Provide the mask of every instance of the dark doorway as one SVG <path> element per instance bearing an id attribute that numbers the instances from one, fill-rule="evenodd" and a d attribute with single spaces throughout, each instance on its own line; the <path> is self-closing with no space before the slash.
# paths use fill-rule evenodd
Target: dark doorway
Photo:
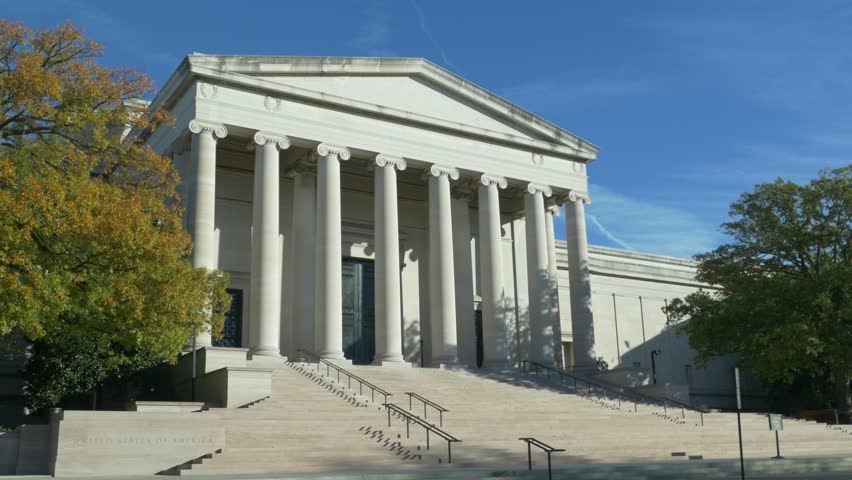
<path id="1" fill-rule="evenodd" d="M 243 290 L 239 289 L 227 289 L 226 292 L 231 298 L 231 304 L 230 309 L 225 313 L 224 326 L 223 324 L 222 338 L 212 342 L 213 346 L 224 347 L 242 347 L 242 322 L 243 300 Z"/>
<path id="2" fill-rule="evenodd" d="M 344 258 L 342 267 L 343 313 L 342 324 L 343 336 L 343 349 L 345 358 L 352 360 L 353 364 L 362 365 L 371 363 L 375 354 L 375 340 L 374 336 L 375 324 L 374 299 L 374 263 L 370 260 Z"/>

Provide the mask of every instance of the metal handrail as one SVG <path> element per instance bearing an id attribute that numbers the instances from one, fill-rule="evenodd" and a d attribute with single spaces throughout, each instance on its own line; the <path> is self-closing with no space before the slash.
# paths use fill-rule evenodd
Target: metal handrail
<path id="1" fill-rule="evenodd" d="M 427 405 L 437 410 L 439 414 L 439 424 L 442 428 L 443 425 L 442 420 L 442 414 L 445 412 L 449 412 L 449 410 L 426 398 L 416 393 L 412 392 L 405 392 L 405 394 L 409 396 L 409 410 L 412 410 L 413 407 L 412 402 L 412 398 L 415 398 L 423 403 L 424 418 L 428 418 L 427 411 Z"/>
<path id="2" fill-rule="evenodd" d="M 533 437 L 522 437 L 518 439 L 526 442 L 528 447 L 528 469 L 532 471 L 532 464 L 531 445 L 541 449 L 547 453 L 548 463 L 548 480 L 552 479 L 551 454 L 555 452 L 564 452 L 566 449 L 557 449 Z"/>
<path id="3" fill-rule="evenodd" d="M 394 404 L 384 404 L 388 415 L 388 427 L 391 427 L 391 412 L 397 413 L 406 419 L 406 438 L 410 438 L 410 423 L 413 422 L 423 427 L 426 431 L 426 449 L 430 450 L 430 433 L 434 433 L 438 435 L 442 438 L 447 441 L 448 455 L 448 463 L 452 463 L 452 451 L 451 447 L 452 443 L 463 442 L 454 436 L 419 417 L 408 412 Z"/>
<path id="4" fill-rule="evenodd" d="M 521 360 L 520 362 L 525 373 L 528 371 L 528 364 L 545 370 L 549 373 L 554 372 L 560 375 L 560 383 L 564 383 L 564 377 L 568 377 L 574 380 L 575 391 L 578 386 L 578 381 L 587 383 L 589 395 L 591 395 L 593 390 L 593 386 L 615 395 L 616 395 L 620 406 L 622 399 L 625 395 L 633 398 L 634 402 L 634 411 L 637 411 L 637 400 L 644 402 L 658 405 L 662 405 L 666 414 L 670 405 L 681 409 L 682 419 L 685 419 L 685 410 L 695 411 L 701 414 L 701 426 L 704 426 L 703 416 L 705 411 L 674 400 L 656 397 L 638 392 L 634 390 L 621 387 L 612 387 L 565 371 L 559 368 L 548 366 L 537 362 L 526 360 Z"/>
<path id="5" fill-rule="evenodd" d="M 375 404 L 375 393 L 377 392 L 385 397 L 383 404 L 387 404 L 387 399 L 394 394 L 386 391 L 364 379 L 342 368 L 312 352 L 299 348 L 298 352 L 301 362 L 306 357 L 315 361 L 317 365 L 317 371 L 320 371 L 320 365 L 323 364 L 326 366 L 326 376 L 330 376 L 330 370 L 333 369 L 337 372 L 337 381 L 340 382 L 340 374 L 346 375 L 348 379 L 348 389 L 352 389 L 351 383 L 354 378 L 359 384 L 359 395 L 363 395 L 363 387 L 366 386 L 371 389 L 371 401 Z"/>

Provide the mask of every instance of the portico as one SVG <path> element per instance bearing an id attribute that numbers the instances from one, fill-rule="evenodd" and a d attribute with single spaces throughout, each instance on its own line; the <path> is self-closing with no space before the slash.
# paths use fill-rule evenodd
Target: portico
<path id="1" fill-rule="evenodd" d="M 188 226 L 194 242 L 193 265 L 229 271 L 233 288 L 246 291 L 242 342 L 253 358 L 287 356 L 305 348 L 332 360 L 345 361 L 344 303 L 344 257 L 371 261 L 374 269 L 373 323 L 374 365 L 418 364 L 421 357 L 430 366 L 476 365 L 475 317 L 481 310 L 483 367 L 501 368 L 527 358 L 552 365 L 559 355 L 559 315 L 554 315 L 555 263 L 552 216 L 557 205 L 566 205 L 571 298 L 571 327 L 576 342 L 574 364 L 580 368 L 594 365 L 594 344 L 584 206 L 589 200 L 585 165 L 596 157 L 598 148 L 424 60 L 216 56 L 190 55 L 163 89 L 155 107 L 166 108 L 175 116 L 175 127 L 157 130 L 148 141 L 161 152 L 172 154 L 180 170 Z M 210 333 L 202 332 L 195 338 L 198 346 L 212 345 Z"/>

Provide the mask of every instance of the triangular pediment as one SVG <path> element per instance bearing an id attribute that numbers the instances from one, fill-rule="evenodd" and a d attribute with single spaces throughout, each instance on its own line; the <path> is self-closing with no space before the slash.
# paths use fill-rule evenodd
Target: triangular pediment
<path id="1" fill-rule="evenodd" d="M 542 142 L 568 147 L 589 160 L 594 158 L 598 151 L 597 147 L 554 125 L 426 60 L 417 58 L 304 57 L 208 55 L 192 54 L 187 59 L 191 72 L 206 76 L 218 71 L 221 75 L 251 77 L 273 87 L 278 85 L 288 91 L 309 94 L 316 98 L 364 106 L 372 111 L 410 118 L 426 123 L 432 120 L 443 128 L 457 127 L 492 133 L 496 136 Z"/>

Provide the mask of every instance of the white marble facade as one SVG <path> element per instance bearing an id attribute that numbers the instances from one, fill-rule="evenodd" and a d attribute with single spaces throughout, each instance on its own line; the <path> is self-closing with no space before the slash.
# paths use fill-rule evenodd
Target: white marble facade
<path id="1" fill-rule="evenodd" d="M 697 289 L 690 263 L 647 256 L 630 260 L 628 253 L 588 246 L 584 210 L 589 202 L 587 165 L 596 159 L 599 148 L 424 60 L 399 58 L 221 56 L 192 54 L 183 61 L 154 101 L 154 107 L 168 109 L 176 119 L 173 127 L 160 128 L 147 140 L 159 153 L 172 155 L 181 173 L 187 226 L 195 241 L 194 265 L 228 271 L 232 288 L 243 290 L 243 344 L 253 356 L 293 356 L 299 348 L 314 351 L 329 359 L 343 360 L 341 263 L 344 258 L 372 260 L 374 268 L 374 364 L 476 365 L 474 316 L 481 311 L 483 367 L 501 368 L 529 358 L 546 364 L 563 363 L 582 369 L 594 368 L 599 356 L 611 365 L 646 366 L 645 344 L 664 333 L 658 302 Z M 553 214 L 566 218 L 566 241 L 554 241 Z M 626 319 L 615 341 L 611 309 Z M 638 310 L 645 315 L 643 327 L 635 325 Z M 210 344 L 210 335 L 198 335 L 198 344 Z M 667 374 L 675 381 L 675 366 Z"/>

